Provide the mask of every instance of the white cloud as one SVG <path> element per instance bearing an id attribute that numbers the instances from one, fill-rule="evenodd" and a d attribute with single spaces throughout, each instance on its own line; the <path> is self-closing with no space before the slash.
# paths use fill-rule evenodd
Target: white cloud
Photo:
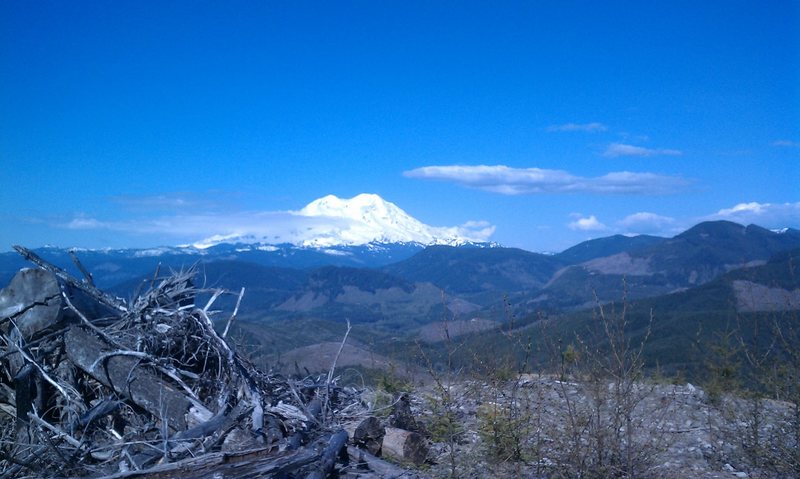
<path id="1" fill-rule="evenodd" d="M 554 170 L 535 168 L 513 168 L 502 165 L 452 165 L 450 166 L 427 166 L 404 172 L 404 176 L 411 178 L 450 181 L 463 186 L 506 195 L 578 193 L 589 194 L 621 194 L 646 195 L 669 194 L 684 190 L 691 182 L 683 177 L 662 175 L 652 173 L 612 172 L 600 177 L 581 177 L 562 170 Z"/>
<path id="2" fill-rule="evenodd" d="M 726 217 L 741 214 L 761 214 L 771 205 L 768 203 L 763 204 L 755 202 L 748 203 L 740 203 L 731 208 L 721 210 L 716 214 Z"/>
<path id="3" fill-rule="evenodd" d="M 131 211 L 160 212 L 194 211 L 198 210 L 209 211 L 220 211 L 230 208 L 238 194 L 224 191 L 213 190 L 200 193 L 194 192 L 176 192 L 154 195 L 120 195 L 109 198 L 112 202 L 118 204 Z"/>
<path id="4" fill-rule="evenodd" d="M 674 232 L 676 220 L 674 218 L 660 215 L 650 212 L 638 212 L 627 216 L 618 222 L 624 229 L 626 233 L 645 234 L 655 234 L 664 235 Z"/>
<path id="5" fill-rule="evenodd" d="M 568 227 L 573 230 L 588 231 L 602 231 L 608 229 L 607 226 L 598 221 L 594 215 L 587 217 L 581 217 L 569 223 Z"/>
<path id="6" fill-rule="evenodd" d="M 102 222 L 94 218 L 91 218 L 84 215 L 81 215 L 75 218 L 74 218 L 63 226 L 68 229 L 79 230 L 94 229 L 98 229 L 109 228 L 111 225 L 108 223 Z"/>
<path id="7" fill-rule="evenodd" d="M 461 225 L 456 227 L 455 226 L 458 236 L 480 238 L 480 241 L 487 241 L 494 234 L 496 227 L 487 221 L 468 221 Z"/>
<path id="8" fill-rule="evenodd" d="M 800 202 L 790 202 L 779 204 L 752 202 L 740 203 L 730 208 L 721 209 L 716 213 L 703 219 L 712 220 L 727 220 L 743 224 L 755 224 L 768 228 L 789 227 L 800 228 Z"/>
<path id="9" fill-rule="evenodd" d="M 230 237 L 250 235 L 276 243 L 287 242 L 312 230 L 330 230 L 342 227 L 344 220 L 337 218 L 314 217 L 302 216 L 286 212 L 239 212 L 223 214 L 180 214 L 155 218 L 144 218 L 121 221 L 103 221 L 82 216 L 72 220 L 62 226 L 71 229 L 103 229 L 141 235 L 156 234 L 187 238 L 207 237 L 214 235 Z"/>
<path id="10" fill-rule="evenodd" d="M 597 122 L 583 124 L 569 123 L 557 125 L 552 125 L 547 128 L 547 131 L 554 132 L 570 132 L 574 131 L 593 132 L 603 132 L 608 130 L 607 125 Z"/>
<path id="11" fill-rule="evenodd" d="M 800 148 L 800 142 L 793 141 L 783 139 L 785 140 L 777 140 L 771 143 L 771 145 L 776 147 L 795 148 Z"/>
<path id="12" fill-rule="evenodd" d="M 632 156 L 646 157 L 653 156 L 678 156 L 683 154 L 682 151 L 674 149 L 651 149 L 627 144 L 617 143 L 612 143 L 607 148 L 603 155 L 607 157 Z"/>
<path id="13" fill-rule="evenodd" d="M 629 228 L 635 228 L 645 226 L 654 227 L 658 227 L 658 228 L 675 223 L 675 219 L 670 217 L 664 216 L 649 212 L 638 212 L 627 216 L 619 222 L 621 225 Z"/>

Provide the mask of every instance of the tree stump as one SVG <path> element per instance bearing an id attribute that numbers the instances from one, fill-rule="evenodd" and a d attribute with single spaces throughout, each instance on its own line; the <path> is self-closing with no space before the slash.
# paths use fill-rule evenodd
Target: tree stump
<path id="1" fill-rule="evenodd" d="M 420 465 L 425 461 L 428 451 L 428 445 L 426 440 L 418 433 L 393 427 L 386 427 L 382 445 L 383 455 L 396 461 L 401 462 L 410 462 L 416 465 Z"/>
<path id="2" fill-rule="evenodd" d="M 380 456 L 383 440 L 385 433 L 385 429 L 380 420 L 374 416 L 370 416 L 360 423 L 350 432 L 353 439 L 353 444 L 361 448 L 366 449 L 371 455 Z"/>

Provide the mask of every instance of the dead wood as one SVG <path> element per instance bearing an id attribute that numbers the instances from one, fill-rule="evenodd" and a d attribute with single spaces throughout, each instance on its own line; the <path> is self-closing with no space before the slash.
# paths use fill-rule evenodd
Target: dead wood
<path id="1" fill-rule="evenodd" d="M 84 281 L 90 286 L 94 287 L 93 278 L 91 274 L 83 265 L 79 259 L 76 253 L 75 249 L 70 249 L 68 252 L 73 262 L 78 269 L 84 276 Z"/>
<path id="2" fill-rule="evenodd" d="M 0 315 L 3 319 L 0 328 L 4 334 L 14 334 L 23 339 L 28 341 L 38 333 L 49 330 L 57 326 L 63 320 L 63 306 L 60 288 L 56 277 L 52 274 L 41 269 L 26 269 L 18 273 L 0 295 Z"/>
<path id="3" fill-rule="evenodd" d="M 362 477 L 366 479 L 370 477 L 381 478 L 406 478 L 411 479 L 421 477 L 418 473 L 398 466 L 373 455 L 366 451 L 355 446 L 348 446 L 347 449 L 350 459 L 350 469 L 359 473 L 358 477 Z"/>
<path id="4" fill-rule="evenodd" d="M 347 459 L 346 450 L 346 445 L 348 438 L 347 432 L 343 430 L 339 430 L 331 436 L 327 446 L 323 452 L 320 460 L 315 470 L 308 475 L 306 479 L 324 479 L 332 472 L 335 465 L 342 455 Z"/>
<path id="5" fill-rule="evenodd" d="M 79 326 L 72 326 L 65 335 L 66 353 L 71 362 L 102 384 L 113 389 L 119 395 L 129 399 L 138 406 L 166 422 L 169 428 L 178 431 L 186 428 L 186 415 L 193 403 L 170 385 L 159 379 L 157 375 L 146 370 L 146 363 L 139 358 L 123 355 L 124 351 L 110 355 L 106 354 L 114 351 L 113 347 Z M 98 359 L 105 357 L 105 360 L 98 364 Z"/>
<path id="6" fill-rule="evenodd" d="M 15 245 L 12 247 L 26 259 L 32 262 L 41 268 L 54 274 L 60 279 L 75 288 L 80 289 L 100 303 L 113 308 L 120 312 L 126 312 L 127 309 L 123 301 L 108 294 L 98 289 L 91 284 L 78 280 L 62 269 L 44 260 L 32 251 L 19 245 Z"/>
<path id="7" fill-rule="evenodd" d="M 245 479 L 271 477 L 297 470 L 319 460 L 321 454 L 311 449 L 307 449 L 275 453 L 266 448 L 261 449 L 235 452 L 220 452 L 205 454 L 201 456 L 189 458 L 174 463 L 158 465 L 143 471 L 127 471 L 100 477 L 96 479 L 132 479 L 136 478 L 147 479 L 217 479 L 221 477 L 233 477 Z"/>
<path id="8" fill-rule="evenodd" d="M 426 459 L 428 451 L 428 444 L 424 437 L 417 433 L 401 429 L 390 427 L 386 427 L 384 439 L 383 437 L 382 449 L 384 456 L 402 463 L 412 463 L 418 465 L 422 464 Z"/>
<path id="9" fill-rule="evenodd" d="M 352 439 L 353 444 L 368 451 L 371 455 L 380 456 L 382 445 L 385 432 L 385 428 L 381 422 L 377 417 L 371 416 L 358 423 L 352 423 L 345 426 Z"/>
<path id="10" fill-rule="evenodd" d="M 347 464 L 346 444 L 349 435 L 336 424 L 364 415 L 357 390 L 336 386 L 335 360 L 326 376 L 289 379 L 260 371 L 228 343 L 227 334 L 237 314 L 245 288 L 239 290 L 235 311 L 229 316 L 222 335 L 215 330 L 213 304 L 219 296 L 232 293 L 223 290 L 203 291 L 193 287 L 193 268 L 151 278 L 149 289 L 127 302 L 99 290 L 73 251 L 70 255 L 85 279 L 77 279 L 24 247 L 14 248 L 39 268 L 22 270 L 0 294 L 0 479 L 23 477 L 184 478 L 302 476 L 321 478 L 335 475 Z M 377 453 L 382 445 L 380 422 L 373 418 L 364 421 L 358 432 L 362 445 Z M 194 304 L 199 291 L 211 296 L 202 308 Z M 403 461 L 417 456 L 406 452 Z M 390 467 L 381 461 L 376 467 Z M 350 331 L 349 323 L 342 347 Z"/>

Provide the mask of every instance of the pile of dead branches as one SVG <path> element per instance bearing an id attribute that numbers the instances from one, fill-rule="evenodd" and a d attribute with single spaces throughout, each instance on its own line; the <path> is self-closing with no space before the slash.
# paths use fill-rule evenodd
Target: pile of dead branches
<path id="1" fill-rule="evenodd" d="M 90 274 L 79 280 L 25 248 L 14 247 L 37 267 L 20 271 L 0 295 L 0 477 L 262 477 L 326 477 L 345 449 L 347 433 L 332 426 L 334 416 L 344 417 L 358 402 L 353 390 L 337 387 L 332 374 L 318 378 L 291 379 L 261 372 L 232 348 L 225 335 L 237 312 L 225 317 L 211 309 L 221 294 L 232 294 L 221 290 L 201 291 L 211 299 L 196 305 L 199 289 L 193 286 L 193 270 L 176 272 L 149 280 L 145 292 L 128 301 L 110 296 L 93 286 Z M 226 326 L 221 334 L 214 329 L 214 314 Z M 219 474 L 227 467 L 235 470 L 235 475 Z"/>

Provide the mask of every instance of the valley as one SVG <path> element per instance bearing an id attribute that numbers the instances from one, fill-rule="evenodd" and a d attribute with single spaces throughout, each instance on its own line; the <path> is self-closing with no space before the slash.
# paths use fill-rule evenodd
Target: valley
<path id="1" fill-rule="evenodd" d="M 202 289 L 222 288 L 233 292 L 218 299 L 221 308 L 232 308 L 240 288 L 246 288 L 235 333 L 241 334 L 264 367 L 285 367 L 281 358 L 299 354 L 297 349 L 340 340 L 345 319 L 354 325 L 353 337 L 361 341 L 359 348 L 386 356 L 390 351 L 395 362 L 413 361 L 420 344 L 435 350 L 446 338 L 472 342 L 477 351 L 484 343 L 501 342 L 503 331 L 548 326 L 548 334 L 568 341 L 588 325 L 599 306 L 624 303 L 635 330 L 653 311 L 652 332 L 648 346 L 648 362 L 674 374 L 697 374 L 697 361 L 686 359 L 689 352 L 747 315 L 780 314 L 798 309 L 798 284 L 793 270 L 800 246 L 800 231 L 790 229 L 779 233 L 755 226 L 720 221 L 702 223 L 672 238 L 619 235 L 587 241 L 557 254 L 546 255 L 487 243 L 467 243 L 449 246 L 408 243 L 327 244 L 323 247 L 253 243 L 219 244 L 204 248 L 174 247 L 145 250 L 88 250 L 75 252 L 96 283 L 123 298 L 132 298 L 147 285 L 155 272 L 196 268 L 196 286 Z M 6 283 L 25 262 L 14 253 L 1 253 L 0 280 Z M 44 248 L 37 250 L 48 261 L 69 267 L 80 276 L 66 249 Z"/>

